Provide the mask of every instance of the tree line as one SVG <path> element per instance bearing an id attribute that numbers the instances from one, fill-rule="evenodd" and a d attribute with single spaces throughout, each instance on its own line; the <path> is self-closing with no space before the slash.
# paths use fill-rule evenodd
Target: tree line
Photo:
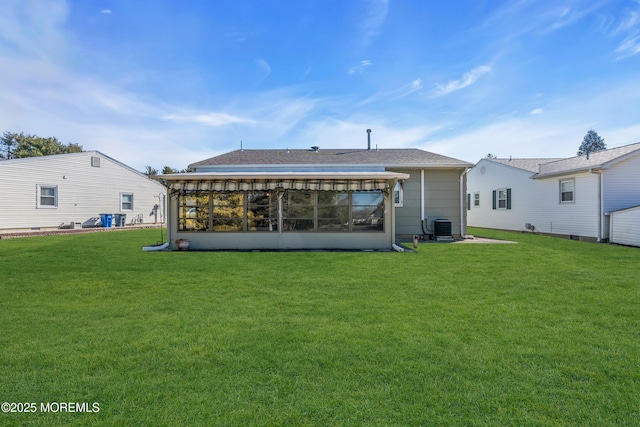
<path id="1" fill-rule="evenodd" d="M 82 145 L 71 143 L 65 144 L 54 137 L 42 137 L 35 135 L 5 131 L 0 139 L 0 160 L 5 160 L 61 154 L 76 153 L 84 151 Z M 146 166 L 146 170 L 143 173 L 149 176 L 164 174 L 191 172 L 189 168 L 179 170 L 170 166 L 166 166 L 160 171 L 150 166 Z"/>
<path id="2" fill-rule="evenodd" d="M 45 138 L 34 135 L 26 135 L 23 133 L 13 133 L 5 131 L 0 139 L 0 159 L 4 160 L 60 154 L 74 153 L 83 151 L 83 146 L 72 143 L 64 144 L 54 137 L 49 137 Z"/>

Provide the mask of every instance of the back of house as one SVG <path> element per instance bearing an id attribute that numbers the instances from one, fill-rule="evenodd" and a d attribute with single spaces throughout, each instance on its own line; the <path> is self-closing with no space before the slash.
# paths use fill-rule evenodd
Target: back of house
<path id="1" fill-rule="evenodd" d="M 466 219 L 464 208 L 464 172 L 472 165 L 466 162 L 417 149 L 322 149 L 314 147 L 308 150 L 237 150 L 192 164 L 193 173 L 165 175 L 158 178 L 167 180 L 170 200 L 168 233 L 171 239 L 189 239 L 193 247 L 199 249 L 305 249 L 328 248 L 350 249 L 389 249 L 395 242 L 416 234 L 423 235 L 433 228 L 434 220 L 448 221 L 448 236 L 464 234 Z"/>

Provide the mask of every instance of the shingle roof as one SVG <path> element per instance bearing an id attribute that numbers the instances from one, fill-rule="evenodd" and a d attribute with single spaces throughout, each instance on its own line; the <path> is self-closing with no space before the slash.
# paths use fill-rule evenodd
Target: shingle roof
<path id="1" fill-rule="evenodd" d="M 537 173 L 540 169 L 540 165 L 546 163 L 561 160 L 560 158 L 523 158 L 503 159 L 493 158 L 488 160 L 498 163 L 517 168 Z"/>
<path id="2" fill-rule="evenodd" d="M 355 149 L 321 149 L 317 151 L 311 150 L 275 150 L 237 150 L 194 163 L 190 167 L 195 169 L 203 166 L 264 165 L 262 166 L 277 165 L 367 165 L 417 167 L 472 167 L 472 163 L 418 149 L 383 149 L 377 150 Z"/>
<path id="3" fill-rule="evenodd" d="M 534 178 L 538 178 L 563 174 L 587 170 L 595 168 L 604 167 L 609 163 L 613 161 L 624 157 L 640 150 L 640 143 L 636 143 L 628 145 L 590 153 L 588 157 L 585 155 L 578 156 L 547 163 L 541 165 L 539 172 Z"/>

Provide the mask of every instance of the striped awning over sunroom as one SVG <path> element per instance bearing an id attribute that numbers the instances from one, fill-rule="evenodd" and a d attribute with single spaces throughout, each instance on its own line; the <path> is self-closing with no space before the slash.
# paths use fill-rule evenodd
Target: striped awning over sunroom
<path id="1" fill-rule="evenodd" d="M 392 188 L 394 181 L 408 179 L 408 174 L 389 172 L 350 172 L 280 173 L 247 172 L 243 173 L 191 173 L 160 175 L 155 178 L 165 180 L 169 188 L 174 191 L 186 190 L 191 191 L 254 191 L 283 189 L 288 190 L 351 191 L 362 191 L 383 190 Z"/>

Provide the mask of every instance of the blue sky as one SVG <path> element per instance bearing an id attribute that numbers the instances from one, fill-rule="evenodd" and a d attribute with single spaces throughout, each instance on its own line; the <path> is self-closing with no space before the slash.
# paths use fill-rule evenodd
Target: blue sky
<path id="1" fill-rule="evenodd" d="M 515 1 L 481 0 L 426 1 L 416 0 L 185 0 L 3 0 L 0 4 L 0 131 L 23 132 L 80 144 L 87 150 L 97 149 L 137 169 L 169 165 L 176 168 L 241 147 L 248 148 L 366 148 L 367 128 L 372 129 L 372 144 L 382 148 L 420 148 L 475 163 L 488 153 L 504 157 L 573 157 L 587 130 L 596 129 L 610 148 L 640 141 L 640 0 L 547 0 Z"/>

